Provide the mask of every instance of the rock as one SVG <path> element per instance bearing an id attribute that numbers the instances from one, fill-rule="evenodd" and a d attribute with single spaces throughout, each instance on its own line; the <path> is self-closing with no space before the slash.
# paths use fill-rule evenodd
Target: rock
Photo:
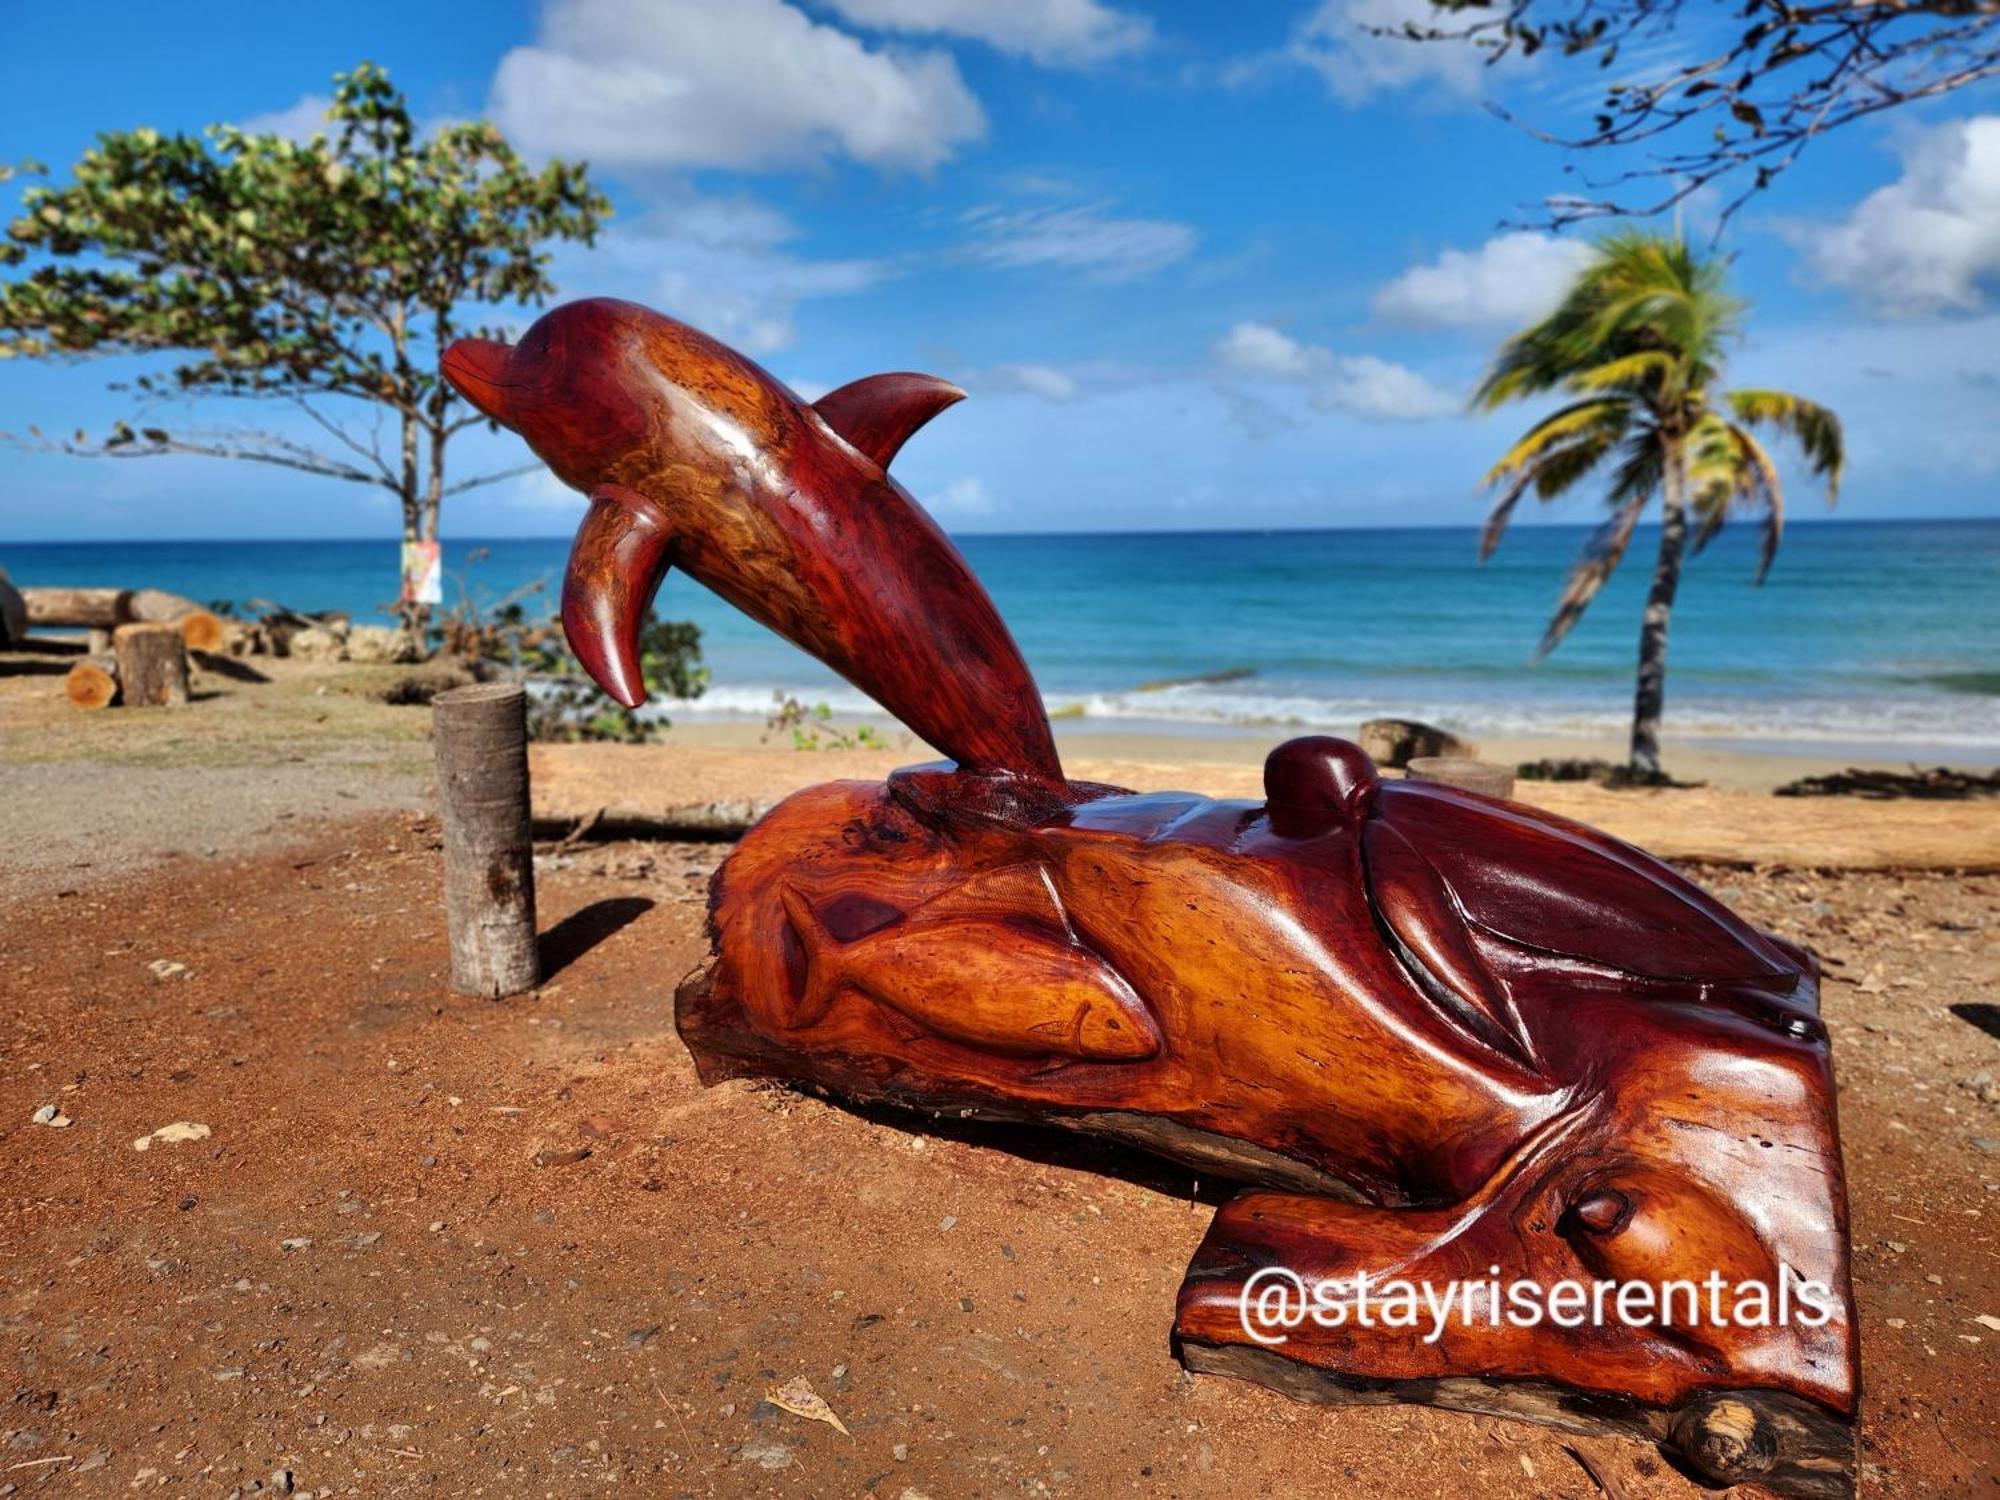
<path id="1" fill-rule="evenodd" d="M 1389 718 L 1366 721 L 1360 728 L 1357 739 L 1360 746 L 1378 766 L 1402 768 L 1414 757 L 1476 757 L 1477 746 L 1447 731 L 1419 721 Z"/>
<path id="2" fill-rule="evenodd" d="M 156 980 L 187 979 L 192 977 L 190 969 L 185 963 L 163 958 L 154 960 L 148 964 L 148 970 Z"/>
<path id="3" fill-rule="evenodd" d="M 281 1250 L 287 1253 L 303 1250 L 312 1247 L 313 1241 L 310 1237 L 293 1237 L 281 1240 Z"/>
<path id="4" fill-rule="evenodd" d="M 156 1141 L 165 1144 L 192 1142 L 207 1139 L 212 1133 L 211 1127 L 205 1123 L 189 1121 L 176 1121 L 160 1127 L 149 1134 L 133 1141 L 134 1151 L 148 1151 Z"/>
<path id="5" fill-rule="evenodd" d="M 739 1462 L 753 1463 L 766 1470 L 776 1471 L 788 1468 L 795 1462 L 794 1450 L 782 1443 L 766 1438 L 757 1438 L 743 1444 L 736 1452 Z"/>
<path id="6" fill-rule="evenodd" d="M 319 625 L 295 631 L 287 642 L 287 655 L 295 659 L 311 661 L 336 661 L 346 659 L 347 644 L 333 631 Z"/>
<path id="7" fill-rule="evenodd" d="M 423 659 L 423 652 L 417 640 L 407 631 L 387 626 L 357 625 L 350 629 L 346 642 L 347 659 L 352 662 L 376 664 L 395 663 L 413 663 Z M 294 636 L 294 651 L 297 640 Z"/>

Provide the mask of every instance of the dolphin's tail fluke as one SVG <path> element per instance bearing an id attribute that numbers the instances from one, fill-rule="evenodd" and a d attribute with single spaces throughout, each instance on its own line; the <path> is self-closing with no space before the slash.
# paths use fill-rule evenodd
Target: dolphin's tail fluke
<path id="1" fill-rule="evenodd" d="M 573 542 L 562 590 L 562 618 L 565 634 L 580 664 L 602 690 L 629 709 L 646 702 L 640 640 L 644 620 L 653 597 L 671 565 L 673 536 L 659 508 L 634 490 L 605 484 L 592 493 L 590 508 Z"/>

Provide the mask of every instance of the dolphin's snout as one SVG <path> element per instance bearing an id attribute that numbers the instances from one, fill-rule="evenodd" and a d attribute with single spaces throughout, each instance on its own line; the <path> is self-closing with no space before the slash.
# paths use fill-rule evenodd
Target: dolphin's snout
<path id="1" fill-rule="evenodd" d="M 509 424 L 508 401 L 508 366 L 514 346 L 496 340 L 469 337 L 456 340 L 446 350 L 441 361 L 441 370 L 453 386 L 482 413 L 498 422 Z"/>

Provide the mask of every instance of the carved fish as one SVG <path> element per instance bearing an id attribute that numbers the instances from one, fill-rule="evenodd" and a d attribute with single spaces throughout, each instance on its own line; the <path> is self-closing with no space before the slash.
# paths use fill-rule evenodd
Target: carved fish
<path id="1" fill-rule="evenodd" d="M 961 766 L 1061 783 L 1061 771 L 1041 698 L 1012 638 L 958 550 L 885 468 L 911 433 L 964 394 L 946 381 L 909 373 L 866 377 L 809 405 L 755 364 L 684 324 L 628 302 L 593 298 L 557 307 L 537 321 L 518 345 L 464 338 L 449 346 L 441 366 L 453 385 L 483 413 L 518 432 L 562 480 L 592 497 L 572 550 L 563 593 L 563 624 L 577 658 L 606 692 L 629 707 L 644 701 L 637 637 L 648 604 L 670 566 L 678 566 L 741 610 L 828 664 Z"/>
<path id="2" fill-rule="evenodd" d="M 999 919 L 965 916 L 910 920 L 841 944 L 797 891 L 781 890 L 785 913 L 804 950 L 806 970 L 793 1026 L 806 1027 L 822 1021 L 842 988 L 854 988 L 937 1036 L 983 1051 L 1127 1063 L 1153 1057 L 1162 1045 L 1158 1027 L 1131 986 L 1105 962 L 1069 937 Z"/>

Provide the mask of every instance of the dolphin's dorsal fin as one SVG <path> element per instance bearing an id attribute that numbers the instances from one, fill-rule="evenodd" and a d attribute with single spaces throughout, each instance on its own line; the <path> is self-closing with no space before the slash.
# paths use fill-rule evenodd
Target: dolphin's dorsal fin
<path id="1" fill-rule="evenodd" d="M 965 392 L 949 382 L 922 373 L 885 373 L 856 380 L 827 394 L 812 405 L 833 431 L 885 470 L 906 440 L 932 417 L 965 397 Z"/>

